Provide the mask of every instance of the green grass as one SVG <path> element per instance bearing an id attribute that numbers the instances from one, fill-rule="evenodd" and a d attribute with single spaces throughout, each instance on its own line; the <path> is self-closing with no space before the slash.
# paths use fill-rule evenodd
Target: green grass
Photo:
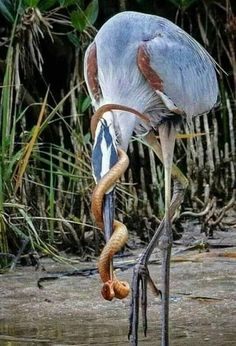
<path id="1" fill-rule="evenodd" d="M 43 255 L 53 256 L 61 261 L 60 250 L 73 252 L 81 256 L 86 251 L 93 255 L 98 252 L 102 238 L 94 225 L 90 209 L 90 200 L 94 184 L 91 174 L 90 160 L 92 147 L 89 122 L 92 113 L 91 102 L 86 90 L 83 78 L 83 57 L 86 48 L 93 38 L 96 31 L 92 25 L 97 17 L 97 1 L 91 1 L 87 7 L 79 7 L 78 1 L 70 1 L 70 6 L 61 0 L 55 1 L 53 6 L 51 1 L 24 0 L 16 2 L 16 6 L 12 6 L 8 0 L 0 1 L 0 13 L 6 20 L 6 33 L 9 37 L 0 53 L 0 62 L 4 60 L 4 73 L 0 87 L 0 254 L 17 254 L 22 245 L 22 240 L 27 239 L 28 243 L 25 252 L 36 251 Z M 231 198 L 235 176 L 235 120 L 232 115 L 234 108 L 231 66 L 233 56 L 226 67 L 230 76 L 220 75 L 220 85 L 222 97 L 221 107 L 208 116 L 208 120 L 201 118 L 193 124 L 193 132 L 206 132 L 206 126 L 210 129 L 209 137 L 203 136 L 186 140 L 177 140 L 176 149 L 176 162 L 188 177 L 191 183 L 184 205 L 200 211 L 209 200 L 217 199 L 217 208 L 223 208 Z M 135 139 L 130 146 L 130 167 L 117 187 L 117 215 L 120 219 L 123 215 L 133 231 L 145 215 L 149 219 L 155 216 L 161 218 L 164 212 L 163 193 L 163 168 L 159 161 L 140 139 Z M 226 42 L 232 37 L 219 28 L 226 24 L 220 20 L 217 27 L 213 18 L 213 7 L 223 19 L 225 14 L 223 9 L 212 6 L 206 9 L 197 6 L 197 1 L 172 1 L 174 12 L 177 5 L 182 7 L 181 22 L 191 11 L 191 18 L 197 31 L 197 16 L 202 19 L 202 29 L 209 25 L 209 40 L 212 44 L 208 49 L 218 57 L 231 55 Z M 48 69 L 53 70 L 55 79 L 68 66 L 68 79 L 57 89 L 53 83 L 48 82 Z M 63 68 L 58 70 L 58 58 L 57 54 L 62 46 L 68 48 Z M 6 256 L 0 256 L 0 267 L 11 267 L 12 258 Z M 49 56 L 47 50 L 43 49 L 43 43 L 55 48 L 55 56 Z M 151 5 L 147 2 L 140 1 L 147 11 Z M 38 20 L 31 27 L 30 14 Z M 192 133 L 192 129 L 182 128 L 182 132 Z M 67 59 L 68 54 L 72 54 L 72 60 Z M 27 9 L 30 3 L 34 10 Z M 45 61 L 39 61 L 40 55 Z M 204 18 L 210 22 L 204 23 Z M 50 9 L 57 9 L 55 13 Z"/>

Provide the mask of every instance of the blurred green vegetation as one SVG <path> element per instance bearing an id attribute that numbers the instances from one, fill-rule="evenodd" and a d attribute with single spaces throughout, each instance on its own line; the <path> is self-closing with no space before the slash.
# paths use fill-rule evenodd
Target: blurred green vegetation
<path id="1" fill-rule="evenodd" d="M 205 226 L 215 222 L 220 213 L 235 197 L 235 122 L 236 68 L 234 44 L 236 32 L 235 3 L 229 1 L 171 0 L 167 1 L 95 0 L 1 0 L 0 7 L 0 267 L 14 266 L 17 259 L 31 258 L 35 252 L 59 259 L 61 250 L 83 256 L 98 254 L 102 236 L 93 225 L 90 209 L 90 197 L 94 185 L 90 168 L 90 158 L 92 145 L 89 125 L 92 112 L 83 77 L 83 60 L 84 52 L 99 28 L 109 17 L 123 10 L 134 10 L 166 17 L 182 27 L 204 45 L 228 74 L 219 71 L 221 95 L 221 105 L 206 118 L 198 119 L 193 125 L 195 132 L 206 132 L 209 127 L 209 137 L 198 137 L 189 141 L 177 141 L 176 160 L 191 182 L 185 203 L 186 207 L 201 210 L 214 201 L 220 211 L 204 221 Z M 131 161 L 130 167 L 117 190 L 118 212 L 120 218 L 124 218 L 131 232 L 147 226 L 147 219 L 152 233 L 163 213 L 163 173 L 161 165 L 149 150 L 139 141 L 133 140 L 129 150 Z M 141 239 L 145 241 L 151 236 L 150 232 L 140 232 Z M 132 169 L 138 162 L 140 169 Z M 183 132 L 191 131 L 184 127 Z"/>

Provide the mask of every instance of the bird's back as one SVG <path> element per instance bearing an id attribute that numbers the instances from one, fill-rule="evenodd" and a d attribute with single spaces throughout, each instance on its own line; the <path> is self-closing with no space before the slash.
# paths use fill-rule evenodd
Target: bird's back
<path id="1" fill-rule="evenodd" d="M 204 48 L 180 28 L 168 20 L 161 17 L 132 12 L 123 12 L 113 17 L 103 25 L 95 38 L 98 70 L 98 80 L 103 96 L 101 103 L 113 102 L 133 107 L 145 113 L 150 109 L 158 111 L 158 107 L 163 108 L 160 104 L 160 99 L 145 79 L 137 64 L 137 56 L 139 45 L 144 45 L 150 60 L 150 65 L 163 82 L 163 93 L 184 113 L 189 117 L 207 112 L 217 103 L 218 87 L 214 62 Z"/>

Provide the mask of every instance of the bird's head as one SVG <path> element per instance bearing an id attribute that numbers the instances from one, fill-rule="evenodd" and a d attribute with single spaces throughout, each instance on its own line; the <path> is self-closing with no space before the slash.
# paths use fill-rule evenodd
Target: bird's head
<path id="1" fill-rule="evenodd" d="M 107 241 L 110 237 L 113 224 L 114 208 L 114 194 L 113 194 L 115 183 L 128 167 L 129 161 L 126 151 L 128 146 L 128 143 L 134 128 L 136 119 L 135 115 L 145 121 L 149 121 L 146 116 L 128 107 L 114 104 L 106 104 L 108 105 L 101 106 L 95 113 L 91 120 L 91 130 L 94 140 L 92 155 L 92 169 L 94 178 L 97 184 L 93 194 L 92 205 L 92 209 L 96 220 L 100 227 L 104 227 L 105 236 Z M 106 186 L 104 200 L 102 201 L 99 196 L 100 186 Z M 96 212 L 96 208 L 94 208 L 97 199 L 98 201 L 99 208 L 99 212 Z M 103 206 L 101 208 L 101 202 L 103 202 Z M 116 111 L 110 111 L 115 108 Z"/>
<path id="2" fill-rule="evenodd" d="M 94 178 L 96 183 L 115 165 L 118 160 L 117 146 L 116 141 L 116 136 L 113 124 L 113 120 L 111 112 L 106 112 L 103 116 L 98 123 L 96 128 L 93 148 L 92 153 L 92 170 Z"/>

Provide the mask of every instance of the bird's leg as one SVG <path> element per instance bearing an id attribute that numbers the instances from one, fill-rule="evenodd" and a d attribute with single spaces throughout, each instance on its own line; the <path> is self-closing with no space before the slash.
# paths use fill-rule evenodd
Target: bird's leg
<path id="1" fill-rule="evenodd" d="M 164 171 L 165 185 L 165 223 L 164 227 L 165 229 L 161 241 L 161 245 L 163 252 L 162 275 L 163 284 L 162 297 L 162 346 L 169 346 L 169 289 L 170 265 L 171 249 L 173 241 L 173 236 L 171 226 L 170 204 L 171 200 L 171 172 L 173 160 L 174 147 L 175 145 L 176 131 L 174 126 L 171 122 L 169 123 L 165 123 L 159 127 L 159 132 L 161 145 L 163 157 Z"/>
<path id="2" fill-rule="evenodd" d="M 151 278 L 150 278 L 147 266 L 150 257 L 160 238 L 164 231 L 165 219 L 163 219 L 146 249 L 141 256 L 139 260 L 134 269 L 132 284 L 132 297 L 130 311 L 130 325 L 129 334 L 131 345 L 135 346 L 138 342 L 138 325 L 139 303 L 139 288 L 140 282 L 144 282 L 148 280 L 152 285 L 154 292 L 156 289 L 156 294 L 158 294 L 158 290 L 153 286 Z M 188 185 L 188 181 L 187 179 L 176 165 L 172 164 L 171 176 L 174 181 L 173 194 L 170 207 L 169 212 L 171 219 L 174 215 L 176 210 L 181 204 L 183 200 L 185 191 Z M 153 132 L 149 132 L 144 138 L 146 143 L 155 153 L 163 163 L 163 158 L 161 146 L 157 140 L 155 135 Z M 147 293 L 142 291 L 142 307 L 143 323 L 144 333 L 146 333 L 147 325 L 146 308 L 147 310 Z M 146 284 L 143 283 L 141 288 L 145 290 Z"/>

